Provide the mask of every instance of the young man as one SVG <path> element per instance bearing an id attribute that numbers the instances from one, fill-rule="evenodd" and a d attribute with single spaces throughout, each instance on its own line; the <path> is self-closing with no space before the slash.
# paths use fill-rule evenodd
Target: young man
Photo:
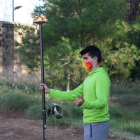
<path id="1" fill-rule="evenodd" d="M 101 61 L 101 53 L 99 49 L 95 46 L 87 46 L 87 47 L 83 49 L 80 53 L 82 55 L 83 59 L 83 67 L 87 70 L 89 71 L 89 75 L 84 81 L 81 85 L 72 91 L 67 91 L 67 92 L 51 89 L 49 89 L 46 85 L 42 83 L 40 86 L 41 91 L 42 90 L 44 85 L 45 91 L 45 93 L 49 93 L 51 97 L 63 101 L 75 101 L 76 105 L 81 107 L 82 109 L 83 107 L 83 115 L 84 113 L 83 119 L 84 125 L 85 123 L 84 130 L 84 140 L 106 140 L 107 137 L 109 132 L 109 121 L 108 106 L 108 102 L 110 91 L 110 80 L 105 68 L 98 66 Z"/>

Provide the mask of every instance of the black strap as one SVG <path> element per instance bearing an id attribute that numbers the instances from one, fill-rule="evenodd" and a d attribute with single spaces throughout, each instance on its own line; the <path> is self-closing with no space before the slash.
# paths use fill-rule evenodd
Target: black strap
<path id="1" fill-rule="evenodd" d="M 92 139 L 92 125 L 90 123 L 90 136 Z"/>

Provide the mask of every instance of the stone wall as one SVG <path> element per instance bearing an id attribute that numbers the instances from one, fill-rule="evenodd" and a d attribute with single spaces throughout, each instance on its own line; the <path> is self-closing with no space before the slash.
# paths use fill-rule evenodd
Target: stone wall
<path id="1" fill-rule="evenodd" d="M 28 73 L 27 67 L 21 62 L 21 54 L 20 54 L 16 51 L 16 47 L 14 47 L 14 41 L 16 41 L 20 42 L 21 40 L 20 35 L 19 37 L 18 33 L 14 32 L 14 23 L 10 22 L 8 22 L 0 21 L 0 79 L 4 79 L 9 80 L 13 82 L 18 81 L 27 83 L 27 81 L 29 82 L 31 78 L 32 80 L 32 82 L 40 82 L 40 72 L 36 72 L 29 74 Z M 30 26 L 35 28 L 37 27 L 31 24 L 29 24 L 19 23 L 22 25 Z"/>
<path id="2" fill-rule="evenodd" d="M 14 25 L 13 23 L 5 22 L 0 22 L 0 71 L 1 77 L 9 78 L 13 80 L 14 76 L 13 74 L 14 66 L 14 62 L 13 64 L 14 58 L 14 44 L 13 46 L 14 42 Z"/>

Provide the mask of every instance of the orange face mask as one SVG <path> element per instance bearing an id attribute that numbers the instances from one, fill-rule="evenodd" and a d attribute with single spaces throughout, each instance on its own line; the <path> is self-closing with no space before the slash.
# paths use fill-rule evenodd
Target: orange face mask
<path id="1" fill-rule="evenodd" d="M 86 70 L 90 71 L 90 70 L 94 65 L 96 63 L 95 61 L 93 65 L 90 63 L 93 61 L 94 57 L 91 61 L 91 62 L 83 62 L 82 65 Z"/>
<path id="2" fill-rule="evenodd" d="M 91 62 L 83 62 L 82 65 L 85 69 L 89 71 L 93 66 L 92 66 Z"/>

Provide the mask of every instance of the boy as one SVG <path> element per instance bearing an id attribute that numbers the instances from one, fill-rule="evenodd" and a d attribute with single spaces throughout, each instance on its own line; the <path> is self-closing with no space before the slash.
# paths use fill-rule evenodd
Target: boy
<path id="1" fill-rule="evenodd" d="M 101 55 L 101 51 L 95 46 L 87 46 L 87 47 L 83 49 L 80 53 L 83 58 L 83 67 L 90 72 L 89 73 L 89 74 L 81 85 L 72 91 L 66 91 L 68 92 L 51 89 L 49 89 L 43 82 L 40 86 L 41 91 L 42 90 L 44 85 L 45 91 L 45 93 L 49 93 L 50 96 L 56 99 L 63 101 L 75 101 L 75 104 L 80 107 L 83 108 L 83 121 L 85 125 L 84 128 L 84 140 L 106 140 L 107 137 L 109 132 L 109 119 L 108 106 L 108 102 L 110 91 L 110 85 L 111 85 L 109 77 L 105 69 L 105 68 L 99 66 L 100 63 L 102 58 Z"/>

